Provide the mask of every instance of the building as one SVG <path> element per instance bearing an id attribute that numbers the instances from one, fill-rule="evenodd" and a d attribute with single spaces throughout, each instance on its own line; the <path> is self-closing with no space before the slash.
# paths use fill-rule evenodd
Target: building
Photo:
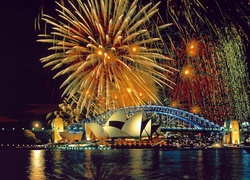
<path id="1" fill-rule="evenodd" d="M 144 111 L 141 111 L 136 113 L 129 118 L 127 120 L 125 110 L 119 110 L 110 117 L 104 125 L 104 126 L 94 123 L 86 123 L 85 125 L 86 139 L 89 140 L 99 140 L 112 139 L 123 138 L 134 139 L 139 140 L 143 138 L 153 138 L 151 137 L 156 136 L 160 133 L 161 127 L 160 129 L 160 125 L 153 125 L 151 119 L 147 119 L 145 115 Z"/>

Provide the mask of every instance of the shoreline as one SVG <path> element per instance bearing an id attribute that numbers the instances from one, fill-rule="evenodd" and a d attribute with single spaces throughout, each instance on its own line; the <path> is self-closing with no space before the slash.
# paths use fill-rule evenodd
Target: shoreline
<path id="1" fill-rule="evenodd" d="M 244 145 L 237 145 L 213 146 L 199 147 L 189 146 L 185 146 L 179 147 L 175 146 L 159 145 L 152 146 L 148 144 L 144 145 L 126 145 L 118 144 L 120 145 L 115 144 L 111 144 L 101 145 L 90 143 L 80 143 L 76 144 L 50 144 L 38 145 L 34 144 L 24 145 L 8 145 L 4 146 L 3 143 L 0 147 L 0 150 L 75 150 L 104 149 L 115 149 L 113 150 L 120 149 L 145 149 L 174 150 L 198 150 L 219 149 L 248 149 L 245 151 L 250 151 L 250 147 L 249 146 L 245 147 Z"/>

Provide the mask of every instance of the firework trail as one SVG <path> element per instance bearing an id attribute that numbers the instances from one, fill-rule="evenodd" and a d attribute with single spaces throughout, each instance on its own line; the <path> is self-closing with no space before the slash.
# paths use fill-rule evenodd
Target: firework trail
<path id="1" fill-rule="evenodd" d="M 221 124 L 226 120 L 236 119 L 242 122 L 247 120 L 250 111 L 249 92 L 249 80 L 246 61 L 244 41 L 248 41 L 248 37 L 238 22 L 234 21 L 219 5 L 217 1 L 209 4 L 202 3 L 199 1 L 179 0 L 181 1 L 167 1 L 167 19 L 174 24 L 171 29 L 172 31 L 167 36 L 169 46 L 166 51 L 175 61 L 173 66 L 180 70 L 180 72 L 171 77 L 174 78 L 177 85 L 174 91 L 169 90 L 167 93 L 168 102 L 172 106 L 187 110 Z M 237 6 L 239 12 L 249 24 L 249 17 L 243 15 L 243 11 Z"/>
<path id="2" fill-rule="evenodd" d="M 71 104 L 75 103 L 78 112 L 84 108 L 88 109 L 88 114 L 97 114 L 109 109 L 115 109 L 121 107 L 145 104 L 149 102 L 160 104 L 162 94 L 158 93 L 160 87 L 170 87 L 173 83 L 170 78 L 178 85 L 172 90 L 168 90 L 166 95 L 169 105 L 193 112 L 222 125 L 225 120 L 236 119 L 242 122 L 249 118 L 249 79 L 247 71 L 244 41 L 249 40 L 241 25 L 249 26 L 249 16 L 245 15 L 239 4 L 225 0 L 225 7 L 220 6 L 218 1 L 209 2 L 209 4 L 196 0 L 165 1 L 166 7 L 165 11 L 160 12 L 166 14 L 167 21 L 175 25 L 165 28 L 170 24 L 163 24 L 158 12 L 158 3 L 154 6 L 150 4 L 142 5 L 139 1 L 135 1 L 131 4 L 127 1 L 96 1 L 92 0 L 85 4 L 80 1 L 63 1 L 57 2 L 58 8 L 58 16 L 53 17 L 42 13 L 42 20 L 46 23 L 45 33 L 40 35 L 40 42 L 52 44 L 49 50 L 54 52 L 40 61 L 58 71 L 56 77 L 61 76 L 66 79 L 62 85 L 65 89 L 63 96 L 73 100 Z M 230 7 L 243 18 L 243 24 L 232 18 L 226 9 Z M 160 32 L 166 28 L 166 33 L 162 38 Z M 175 71 L 172 67 L 176 67 L 180 72 Z M 171 56 L 175 61 L 169 61 Z M 50 25 L 51 29 L 46 27 Z"/>
<path id="3" fill-rule="evenodd" d="M 57 71 L 56 77 L 62 77 L 66 79 L 61 86 L 65 89 L 62 96 L 73 101 L 70 104 L 80 111 L 87 108 L 87 115 L 99 114 L 104 111 L 116 109 L 121 107 L 141 105 L 148 103 L 161 104 L 161 100 L 158 95 L 159 89 L 166 86 L 172 88 L 174 83 L 164 75 L 166 72 L 170 74 L 176 70 L 170 66 L 166 65 L 170 58 L 162 54 L 162 50 L 165 45 L 160 33 L 160 31 L 167 28 L 170 24 L 163 24 L 160 16 L 158 12 L 158 7 L 159 3 L 155 4 L 149 3 L 143 6 L 138 0 L 131 1 L 127 0 L 121 0 L 117 1 L 113 0 L 65 1 L 56 1 L 57 6 L 56 11 L 57 15 L 51 16 L 42 12 L 41 17 L 41 21 L 45 23 L 45 32 L 39 35 L 38 42 L 51 44 L 48 50 L 53 53 L 41 59 L 45 67 L 51 67 L 51 69 Z"/>

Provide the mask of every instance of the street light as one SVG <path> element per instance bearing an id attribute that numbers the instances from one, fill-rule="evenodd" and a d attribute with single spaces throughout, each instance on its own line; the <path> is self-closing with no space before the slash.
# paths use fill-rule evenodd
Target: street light
<path id="1" fill-rule="evenodd" d="M 32 130 L 39 130 L 37 129 L 41 128 L 41 122 L 39 121 L 34 121 L 32 124 Z"/>

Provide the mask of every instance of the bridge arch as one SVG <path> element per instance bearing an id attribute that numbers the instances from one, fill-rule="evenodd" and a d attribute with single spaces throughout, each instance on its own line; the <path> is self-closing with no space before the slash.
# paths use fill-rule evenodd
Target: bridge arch
<path id="1" fill-rule="evenodd" d="M 122 108 L 117 109 L 112 111 L 108 111 L 95 117 L 84 120 L 86 122 L 93 122 L 93 121 L 100 124 L 104 124 L 109 117 L 114 113 L 119 110 L 124 109 L 128 117 L 139 111 L 143 110 L 147 115 L 149 118 L 149 115 L 152 119 L 153 117 L 154 123 L 162 125 L 161 126 L 162 130 L 185 130 L 190 131 L 194 130 L 203 131 L 218 131 L 220 132 L 224 130 L 224 127 L 209 120 L 189 112 L 175 108 L 170 107 L 168 106 L 147 105 L 143 106 L 133 106 Z"/>

